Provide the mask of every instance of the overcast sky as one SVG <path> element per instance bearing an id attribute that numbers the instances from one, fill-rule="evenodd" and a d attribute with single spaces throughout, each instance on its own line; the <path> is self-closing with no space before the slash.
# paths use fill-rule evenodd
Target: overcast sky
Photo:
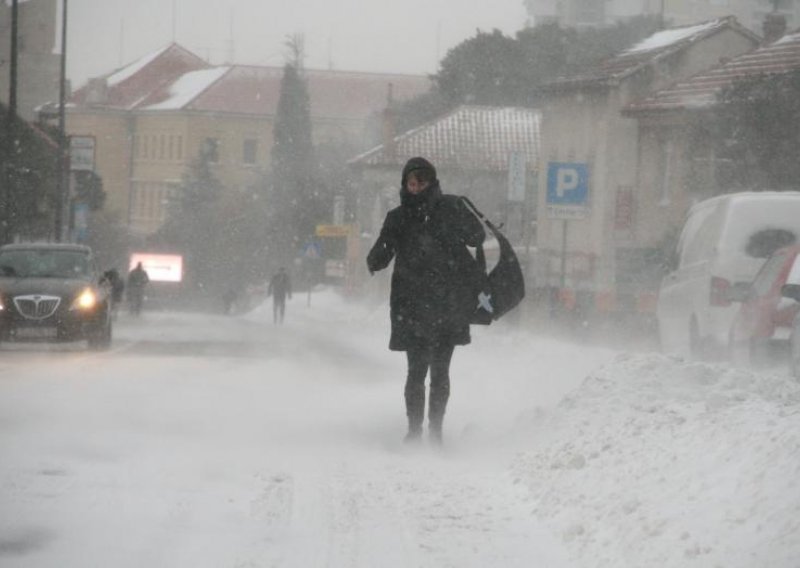
<path id="1" fill-rule="evenodd" d="M 90 77 L 104 74 L 170 43 L 173 39 L 213 63 L 224 63 L 232 55 L 235 63 L 282 65 L 285 60 L 284 40 L 289 34 L 304 33 L 306 45 L 306 66 L 310 68 L 411 73 L 433 73 L 448 50 L 475 33 L 477 27 L 487 32 L 496 27 L 510 36 L 523 27 L 526 16 L 522 0 L 70 0 L 68 20 L 68 75 L 76 88 Z"/>

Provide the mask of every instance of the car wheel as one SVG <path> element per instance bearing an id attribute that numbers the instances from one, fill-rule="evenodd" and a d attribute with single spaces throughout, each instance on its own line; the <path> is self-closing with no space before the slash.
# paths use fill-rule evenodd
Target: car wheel
<path id="1" fill-rule="evenodd" d="M 700 336 L 697 321 L 693 318 L 690 324 L 689 337 L 689 350 L 691 359 L 696 360 L 703 360 L 706 355 L 706 351 L 703 340 Z"/>
<path id="2" fill-rule="evenodd" d="M 731 337 L 729 344 L 729 353 L 731 362 L 736 366 L 743 367 L 749 367 L 753 365 L 755 357 L 755 347 L 752 340 L 737 341 Z"/>
<path id="3" fill-rule="evenodd" d="M 790 371 L 793 377 L 800 379 L 800 342 L 793 334 L 790 340 L 790 344 L 789 363 Z"/>

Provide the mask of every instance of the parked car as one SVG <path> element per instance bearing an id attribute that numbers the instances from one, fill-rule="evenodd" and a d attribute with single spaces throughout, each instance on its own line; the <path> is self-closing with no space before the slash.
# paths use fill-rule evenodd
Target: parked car
<path id="1" fill-rule="evenodd" d="M 105 349 L 110 346 L 112 334 L 110 295 L 109 286 L 101 284 L 101 278 L 96 269 L 91 248 L 81 245 L 37 243 L 0 246 L 0 341 L 41 341 L 54 342 L 87 340 L 90 348 Z"/>
<path id="2" fill-rule="evenodd" d="M 784 296 L 784 288 L 786 284 L 800 285 L 800 246 L 795 245 L 780 249 L 768 258 L 750 285 L 735 290 L 729 295 L 732 301 L 742 301 L 741 306 L 732 324 L 729 342 L 729 348 L 732 360 L 740 364 L 761 363 L 779 358 L 784 360 L 788 352 L 793 323 L 800 309 L 800 303 Z"/>
<path id="3" fill-rule="evenodd" d="M 666 351 L 699 356 L 724 353 L 729 341 L 731 326 L 740 306 L 731 301 L 730 293 L 737 287 L 751 282 L 767 257 L 779 248 L 797 243 L 800 232 L 800 192 L 745 192 L 719 196 L 700 202 L 691 208 L 679 239 L 673 267 L 661 282 L 656 312 L 662 348 Z"/>
<path id="4" fill-rule="evenodd" d="M 800 312 L 798 312 L 793 320 L 789 340 L 789 367 L 790 371 L 794 377 L 800 379 Z M 800 305 L 800 284 L 792 282 L 783 285 L 781 292 L 783 297 L 795 301 Z"/>

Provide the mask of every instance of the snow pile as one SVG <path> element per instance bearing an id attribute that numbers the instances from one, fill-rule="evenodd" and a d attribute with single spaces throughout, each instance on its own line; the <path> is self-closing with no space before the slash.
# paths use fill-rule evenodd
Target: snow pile
<path id="1" fill-rule="evenodd" d="M 516 459 L 511 468 L 517 481 L 531 490 L 532 512 L 563 538 L 577 566 L 697 566 L 710 567 L 797 566 L 800 547 L 800 385 L 788 376 L 752 373 L 723 366 L 688 362 L 656 354 L 622 356 L 591 375 L 550 413 L 540 412 L 528 418 L 525 425 L 533 435 L 533 445 Z"/>

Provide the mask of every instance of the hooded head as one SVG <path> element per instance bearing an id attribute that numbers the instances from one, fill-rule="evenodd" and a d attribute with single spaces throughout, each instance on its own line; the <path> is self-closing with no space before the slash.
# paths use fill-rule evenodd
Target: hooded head
<path id="1" fill-rule="evenodd" d="M 407 184 L 408 176 L 411 172 L 415 172 L 415 174 L 419 179 L 430 182 L 431 185 L 438 181 L 435 167 L 427 159 L 420 157 L 415 157 L 408 160 L 402 171 L 401 187 L 405 189 Z"/>

